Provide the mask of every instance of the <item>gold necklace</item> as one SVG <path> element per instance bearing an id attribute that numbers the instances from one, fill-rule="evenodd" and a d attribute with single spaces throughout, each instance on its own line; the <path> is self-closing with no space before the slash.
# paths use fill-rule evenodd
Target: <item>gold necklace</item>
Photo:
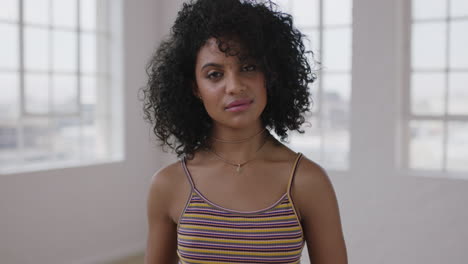
<path id="1" fill-rule="evenodd" d="M 216 155 L 219 159 L 228 164 L 233 166 L 237 167 L 236 170 L 237 173 L 240 173 L 242 168 L 241 167 L 247 163 L 255 159 L 255 156 L 252 158 L 248 160 L 241 163 L 234 163 L 229 161 L 225 159 L 213 150 L 210 148 L 208 148 L 209 151 Z M 264 146 L 267 141 L 267 137 L 266 136 L 264 141 L 259 148 L 255 151 L 254 155 Z"/>

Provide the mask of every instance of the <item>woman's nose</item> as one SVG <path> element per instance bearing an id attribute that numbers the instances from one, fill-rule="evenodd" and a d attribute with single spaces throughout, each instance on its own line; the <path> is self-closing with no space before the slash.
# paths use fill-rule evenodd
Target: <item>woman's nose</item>
<path id="1" fill-rule="evenodd" d="M 229 73 L 226 79 L 226 92 L 230 94 L 234 94 L 243 92 L 246 88 L 244 83 L 239 75 L 235 73 L 231 73 L 230 75 Z"/>

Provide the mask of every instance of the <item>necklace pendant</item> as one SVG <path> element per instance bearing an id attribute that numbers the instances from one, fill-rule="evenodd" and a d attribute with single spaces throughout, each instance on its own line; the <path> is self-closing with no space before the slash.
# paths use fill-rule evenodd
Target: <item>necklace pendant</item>
<path id="1" fill-rule="evenodd" d="M 240 173 L 241 169 L 241 164 L 238 164 L 236 170 L 237 173 Z"/>

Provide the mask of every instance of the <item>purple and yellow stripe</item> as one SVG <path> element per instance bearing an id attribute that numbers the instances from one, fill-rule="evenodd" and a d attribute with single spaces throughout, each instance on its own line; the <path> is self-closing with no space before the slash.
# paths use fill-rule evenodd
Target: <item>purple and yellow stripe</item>
<path id="1" fill-rule="evenodd" d="M 285 195 L 271 208 L 254 214 L 236 213 L 224 210 L 208 203 L 194 190 L 181 218 L 178 227 L 178 253 L 181 263 L 299 263 L 300 258 L 304 243 L 302 230 L 289 197 Z"/>

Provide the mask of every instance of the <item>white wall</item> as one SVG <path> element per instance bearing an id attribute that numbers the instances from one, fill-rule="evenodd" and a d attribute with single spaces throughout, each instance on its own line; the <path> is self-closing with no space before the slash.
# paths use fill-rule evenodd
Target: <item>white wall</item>
<path id="1" fill-rule="evenodd" d="M 398 128 L 400 105 L 398 98 L 400 86 L 399 73 L 400 69 L 402 41 L 399 36 L 401 32 L 402 10 L 398 10 L 399 6 L 404 0 L 354 0 L 354 41 L 351 137 L 351 171 L 345 175 L 331 175 L 338 192 L 348 247 L 350 263 L 413 264 L 435 264 L 439 263 L 462 264 L 468 261 L 467 245 L 468 237 L 468 211 L 466 207 L 468 200 L 468 180 L 444 179 L 416 176 L 395 169 L 396 158 L 398 153 L 396 132 Z"/>
<path id="2" fill-rule="evenodd" d="M 141 104 L 137 99 L 137 91 L 146 81 L 145 66 L 158 40 L 158 2 L 151 0 L 125 0 L 123 6 L 123 31 L 125 54 L 123 58 L 124 74 L 124 115 L 126 160 L 122 162 L 77 168 L 59 169 L 48 171 L 7 175 L 0 175 L 0 264 L 25 264 L 34 263 L 61 264 L 65 263 L 90 264 L 122 256 L 143 250 L 146 237 L 146 213 L 145 208 L 147 188 L 151 176 L 159 167 L 165 156 L 160 155 L 155 145 L 149 144 L 150 130 L 141 117 Z"/>
<path id="3" fill-rule="evenodd" d="M 394 168 L 399 105 L 398 96 L 399 83 L 400 41 L 398 37 L 400 16 L 396 9 L 400 0 L 354 0 L 354 41 L 351 146 L 351 171 L 344 173 L 329 171 L 338 196 L 350 263 L 369 264 L 438 264 L 443 263 L 458 264 L 467 263 L 468 219 L 468 181 L 411 176 Z M 92 263 L 143 249 L 146 236 L 145 201 L 149 178 L 160 165 L 169 162 L 167 155 L 162 155 L 148 144 L 150 131 L 141 119 L 141 105 L 136 99 L 136 91 L 145 81 L 144 66 L 161 35 L 167 33 L 182 0 L 127 0 L 124 5 L 125 21 L 125 89 L 126 161 L 122 163 L 6 176 L 0 176 L 0 263 Z"/>

